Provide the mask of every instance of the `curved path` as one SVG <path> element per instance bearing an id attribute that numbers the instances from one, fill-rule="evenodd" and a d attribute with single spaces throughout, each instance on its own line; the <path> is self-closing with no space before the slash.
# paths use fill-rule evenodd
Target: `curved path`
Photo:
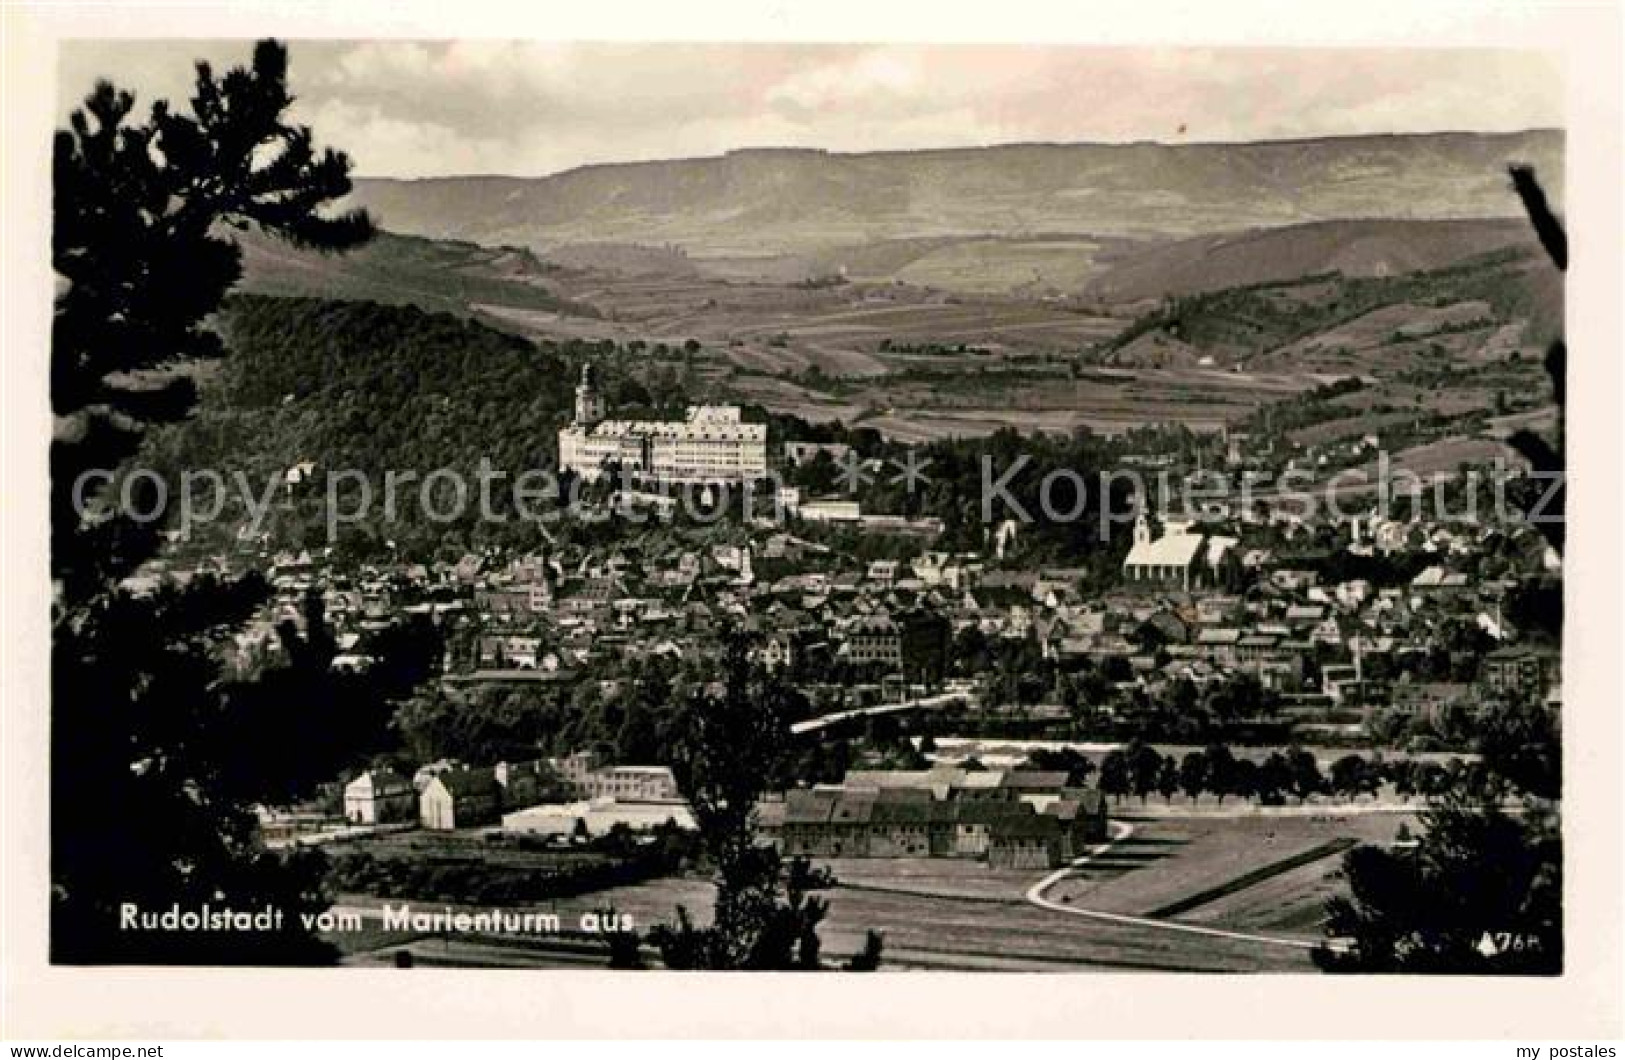
<path id="1" fill-rule="evenodd" d="M 1113 821 L 1109 825 L 1113 832 L 1112 838 L 1094 847 L 1087 853 L 1035 883 L 1025 894 L 1027 901 L 1044 909 L 1101 921 L 1139 926 L 1159 930 L 1215 937 L 1304 950 L 1313 950 L 1323 945 L 1339 951 L 1342 947 L 1337 941 L 1326 942 L 1268 936 L 1146 917 L 1084 909 L 1050 900 L 1043 894 L 1052 886 L 1132 834 L 1135 827 L 1130 823 Z"/>

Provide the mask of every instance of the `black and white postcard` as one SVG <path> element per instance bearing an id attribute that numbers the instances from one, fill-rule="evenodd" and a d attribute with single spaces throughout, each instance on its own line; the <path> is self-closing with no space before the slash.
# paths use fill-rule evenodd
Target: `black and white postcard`
<path id="1" fill-rule="evenodd" d="M 30 630 L 7 692 L 8 748 L 30 869 L 12 888 L 54 990 L 90 991 L 110 966 L 211 985 L 322 967 L 332 990 L 472 989 L 484 970 L 560 973 L 499 981 L 539 999 L 582 978 L 609 999 L 704 985 L 702 1027 L 782 979 L 675 974 L 808 971 L 808 990 L 915 998 L 900 1024 L 931 1034 L 921 990 L 1145 991 L 1231 998 L 1310 989 L 1324 1006 L 1353 985 L 1542 999 L 1618 977 L 1618 556 L 1617 404 L 1618 306 L 1582 320 L 1577 277 L 1618 279 L 1618 207 L 1578 208 L 1585 181 L 1618 187 L 1618 133 L 1574 105 L 1584 14 L 1499 10 L 1501 29 L 1449 22 L 1406 41 L 1091 36 L 1089 21 L 938 40 L 848 18 L 819 32 L 573 33 L 447 21 L 371 34 L 357 17 L 146 23 L 33 12 L 50 74 L 39 121 L 6 134 L 41 194 L 37 245 L 5 298 L 36 333 L 8 344 L 8 405 L 28 410 L 9 456 L 31 552 L 7 550 L 7 618 Z M 1618 1002 L 1563 1017 L 1618 1034 Z"/>

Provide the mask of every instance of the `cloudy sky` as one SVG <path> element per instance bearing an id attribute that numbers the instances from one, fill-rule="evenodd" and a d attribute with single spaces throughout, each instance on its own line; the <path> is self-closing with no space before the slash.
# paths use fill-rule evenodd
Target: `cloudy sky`
<path id="1" fill-rule="evenodd" d="M 294 41 L 289 48 L 297 118 L 352 155 L 358 175 L 406 177 L 477 173 L 541 175 L 589 163 L 707 155 L 745 146 L 810 146 L 845 151 L 976 145 L 1028 141 L 1228 141 L 1381 132 L 1518 129 L 1562 126 L 1562 84 L 1555 62 L 1534 53 L 1495 51 L 1105 49 L 1042 45 L 846 45 L 556 44 L 536 42 Z M 59 59 L 59 111 L 64 118 L 98 77 L 109 77 L 146 99 L 186 99 L 193 59 L 208 58 L 221 68 L 248 59 L 247 41 L 65 41 Z"/>

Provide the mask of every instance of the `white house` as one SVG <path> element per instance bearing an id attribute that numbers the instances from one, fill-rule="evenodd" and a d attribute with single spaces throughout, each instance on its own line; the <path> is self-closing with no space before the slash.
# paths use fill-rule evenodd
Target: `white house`
<path id="1" fill-rule="evenodd" d="M 409 781 L 390 770 L 372 770 L 362 774 L 349 783 L 344 790 L 344 811 L 347 821 L 358 824 L 378 824 L 412 820 L 417 803 L 417 795 Z"/>
<path id="2" fill-rule="evenodd" d="M 433 777 L 419 798 L 419 822 L 425 829 L 450 830 L 475 826 L 493 821 L 499 816 L 501 807 L 501 788 L 491 770 L 463 769 L 444 772 Z"/>

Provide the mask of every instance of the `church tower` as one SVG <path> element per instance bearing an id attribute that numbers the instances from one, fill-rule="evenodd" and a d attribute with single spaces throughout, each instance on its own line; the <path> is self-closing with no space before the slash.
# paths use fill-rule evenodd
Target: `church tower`
<path id="1" fill-rule="evenodd" d="M 589 361 L 583 364 L 580 382 L 575 391 L 575 412 L 574 423 L 584 427 L 590 427 L 605 417 L 605 410 L 603 401 L 597 390 L 595 369 Z"/>
<path id="2" fill-rule="evenodd" d="M 1141 505 L 1135 524 L 1133 534 L 1133 541 L 1135 545 L 1149 545 L 1152 540 L 1151 526 L 1145 508 Z"/>

